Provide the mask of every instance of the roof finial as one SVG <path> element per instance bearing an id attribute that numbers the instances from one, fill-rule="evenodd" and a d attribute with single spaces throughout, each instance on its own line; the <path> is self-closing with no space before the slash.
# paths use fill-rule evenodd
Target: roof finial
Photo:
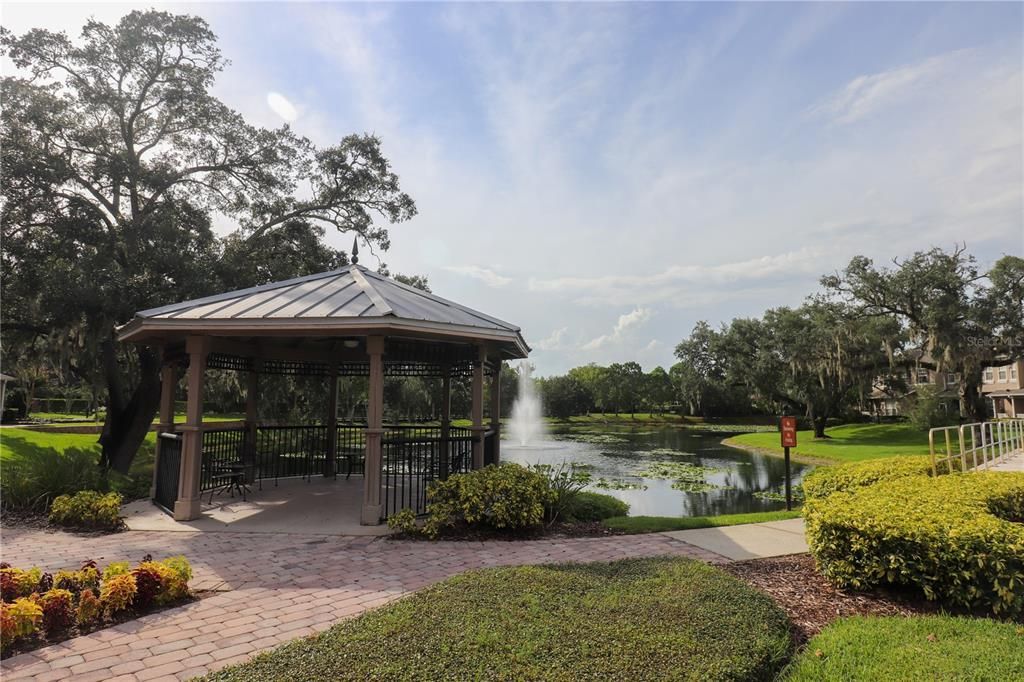
<path id="1" fill-rule="evenodd" d="M 353 243 L 352 252 L 351 262 L 353 265 L 358 264 L 358 248 L 357 237 L 354 237 Z"/>

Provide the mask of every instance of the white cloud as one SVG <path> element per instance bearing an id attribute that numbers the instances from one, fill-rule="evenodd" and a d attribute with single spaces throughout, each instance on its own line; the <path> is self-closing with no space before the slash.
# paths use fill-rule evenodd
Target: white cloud
<path id="1" fill-rule="evenodd" d="M 674 265 L 656 273 L 641 275 L 606 275 L 595 277 L 567 277 L 547 279 L 530 278 L 528 285 L 531 291 L 546 293 L 561 293 L 571 295 L 579 302 L 593 304 L 653 303 L 657 302 L 682 303 L 690 302 L 693 285 L 702 286 L 702 297 L 707 296 L 709 286 L 745 282 L 753 282 L 783 275 L 810 273 L 817 273 L 820 269 L 820 249 L 805 247 L 800 250 L 717 265 Z"/>
<path id="2" fill-rule="evenodd" d="M 840 124 L 847 124 L 855 122 L 894 102 L 908 99 L 919 89 L 923 88 L 964 57 L 970 54 L 966 49 L 952 52 L 932 57 L 920 62 L 872 74 L 861 75 L 848 82 L 842 89 L 827 98 L 812 109 L 811 114 L 825 116 Z"/>
<path id="3" fill-rule="evenodd" d="M 648 308 L 637 308 L 619 317 L 611 333 L 597 337 L 586 343 L 582 346 L 583 350 L 597 350 L 618 343 L 624 339 L 632 328 L 642 325 L 652 316 L 652 310 Z"/>
<path id="4" fill-rule="evenodd" d="M 291 123 L 298 117 L 298 113 L 294 105 L 283 95 L 277 92 L 270 91 L 267 95 L 267 103 L 271 110 L 279 116 L 286 122 Z"/>
<path id="5" fill-rule="evenodd" d="M 469 265 L 463 266 L 446 266 L 442 269 L 455 273 L 464 275 L 481 281 L 489 286 L 498 288 L 506 286 L 512 282 L 512 278 L 507 277 L 500 275 L 489 269 L 477 266 Z"/>
<path id="6" fill-rule="evenodd" d="M 569 330 L 568 326 L 554 330 L 549 336 L 535 344 L 535 349 L 548 351 L 560 349 L 561 348 L 565 337 Z"/>

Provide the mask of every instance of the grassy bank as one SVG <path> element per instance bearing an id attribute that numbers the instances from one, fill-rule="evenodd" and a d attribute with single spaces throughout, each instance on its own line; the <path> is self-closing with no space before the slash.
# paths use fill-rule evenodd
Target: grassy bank
<path id="1" fill-rule="evenodd" d="M 786 511 L 775 511 L 734 514 L 710 517 L 705 516 L 693 517 L 624 516 L 606 519 L 603 523 L 611 529 L 629 534 L 651 533 L 658 532 L 739 525 L 791 519 L 800 517 L 800 510 Z"/>
<path id="2" fill-rule="evenodd" d="M 859 461 L 901 455 L 914 455 L 929 454 L 927 433 L 915 429 L 907 424 L 897 423 L 893 424 L 851 424 L 833 427 L 826 431 L 828 439 L 815 439 L 811 431 L 798 431 L 798 447 L 792 450 L 793 456 L 799 459 L 808 459 L 839 463 Z M 724 441 L 726 445 L 779 455 L 783 455 L 778 432 L 740 434 Z"/>

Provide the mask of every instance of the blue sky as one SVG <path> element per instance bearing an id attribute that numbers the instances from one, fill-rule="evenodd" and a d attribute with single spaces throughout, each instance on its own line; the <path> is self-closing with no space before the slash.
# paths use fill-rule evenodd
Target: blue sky
<path id="1" fill-rule="evenodd" d="M 1022 4 L 906 4 L 444 4 L 218 3 L 164 6 L 206 17 L 232 64 L 215 85 L 217 94 L 254 122 L 273 127 L 286 121 L 321 145 L 354 131 L 376 131 L 421 214 L 392 229 L 393 247 L 384 259 L 394 271 L 427 274 L 436 292 L 521 325 L 540 374 L 559 372 L 577 364 L 638 359 L 646 368 L 672 364 L 672 349 L 700 318 L 717 323 L 775 306 L 797 304 L 817 287 L 817 279 L 861 253 L 883 261 L 922 249 L 964 242 L 984 265 L 1006 253 L 1024 255 L 1022 108 Z M 4 4 L 3 24 L 18 32 L 37 25 L 74 32 L 88 15 L 112 22 L 132 5 Z M 333 235 L 332 242 L 348 249 L 351 239 Z"/>

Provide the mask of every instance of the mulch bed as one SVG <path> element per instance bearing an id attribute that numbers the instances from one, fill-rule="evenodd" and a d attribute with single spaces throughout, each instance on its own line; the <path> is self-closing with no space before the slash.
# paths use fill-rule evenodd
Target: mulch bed
<path id="1" fill-rule="evenodd" d="M 908 591 L 878 589 L 868 592 L 855 592 L 838 589 L 816 572 L 813 558 L 806 554 L 773 558 L 748 560 L 721 565 L 721 568 L 771 596 L 786 612 L 793 624 L 795 642 L 800 647 L 831 622 L 841 617 L 856 615 L 894 616 L 936 613 L 941 610 L 941 605 L 926 600 L 922 595 Z"/>

